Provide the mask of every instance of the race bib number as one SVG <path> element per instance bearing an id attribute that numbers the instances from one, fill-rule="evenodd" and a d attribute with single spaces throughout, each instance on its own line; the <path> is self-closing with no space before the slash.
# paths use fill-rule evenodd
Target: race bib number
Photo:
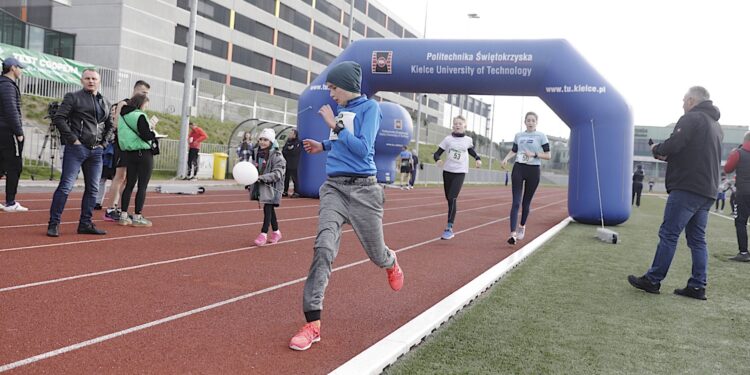
<path id="1" fill-rule="evenodd" d="M 337 125 L 340 124 L 350 132 L 354 132 L 354 119 L 356 115 L 354 112 L 342 111 L 337 116 L 335 119 Z M 329 135 L 329 140 L 338 140 L 338 135 L 333 132 L 332 128 Z"/>
<path id="2" fill-rule="evenodd" d="M 525 163 L 527 163 L 530 159 L 526 153 L 519 153 L 517 154 L 516 155 L 516 162 Z"/>
<path id="3" fill-rule="evenodd" d="M 455 149 L 450 149 L 449 152 L 449 157 L 454 160 L 460 161 L 463 153 L 459 150 Z"/>

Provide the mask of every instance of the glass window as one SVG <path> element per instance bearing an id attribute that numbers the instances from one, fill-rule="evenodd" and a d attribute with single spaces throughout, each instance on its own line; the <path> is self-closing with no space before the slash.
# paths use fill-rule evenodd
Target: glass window
<path id="1" fill-rule="evenodd" d="M 281 77 L 289 79 L 291 76 L 291 70 L 292 66 L 290 64 L 277 60 L 276 62 L 275 75 Z"/>
<path id="2" fill-rule="evenodd" d="M 274 90 L 274 95 L 277 96 L 283 97 L 296 100 L 299 98 L 299 95 L 283 90 L 277 89 Z"/>
<path id="3" fill-rule="evenodd" d="M 225 25 L 229 26 L 230 10 L 209 0 L 198 0 L 198 5 L 197 14 L 204 17 Z M 188 11 L 190 10 L 190 0 L 177 0 L 177 6 Z"/>
<path id="4" fill-rule="evenodd" d="M 25 32 L 26 28 L 23 22 L 10 15 L 0 11 L 0 42 L 20 47 L 25 47 Z"/>
<path id="5" fill-rule="evenodd" d="M 379 33 L 368 27 L 367 29 L 367 33 L 366 37 L 369 38 L 384 38 L 382 37 L 384 36 Z"/>
<path id="6" fill-rule="evenodd" d="M 338 22 L 340 22 L 341 12 L 339 8 L 325 0 L 316 0 L 315 8 L 328 16 Z"/>
<path id="7" fill-rule="evenodd" d="M 237 13 L 235 15 L 235 29 L 239 31 L 271 44 L 273 44 L 273 28 Z"/>
<path id="8" fill-rule="evenodd" d="M 311 22 L 310 18 L 300 13 L 295 10 L 284 4 L 281 4 L 279 17 L 309 32 Z"/>
<path id="9" fill-rule="evenodd" d="M 60 41 L 60 45 L 59 56 L 72 59 L 75 57 L 75 36 L 68 34 L 62 34 Z"/>
<path id="10" fill-rule="evenodd" d="M 407 30 L 404 30 L 404 38 L 418 38 L 414 34 Z"/>
<path id="11" fill-rule="evenodd" d="M 368 9 L 368 16 L 375 21 L 381 25 L 385 27 L 386 27 L 386 20 L 387 18 L 385 14 L 377 8 L 375 7 L 371 4 L 369 4 Z"/>
<path id="12" fill-rule="evenodd" d="M 34 51 L 43 52 L 44 50 L 45 34 L 45 30 L 39 27 L 29 26 L 27 30 L 28 30 L 28 40 L 26 45 L 26 49 L 27 48 Z"/>
<path id="13" fill-rule="evenodd" d="M 307 71 L 303 69 L 293 66 L 292 65 L 291 74 L 291 80 L 295 81 L 300 83 L 307 84 Z"/>
<path id="14" fill-rule="evenodd" d="M 269 57 L 245 48 L 235 45 L 233 51 L 232 61 L 244 65 L 266 72 L 271 73 L 272 59 Z"/>
<path id="15" fill-rule="evenodd" d="M 227 57 L 228 43 L 219 39 L 200 32 L 196 32 L 195 43 L 195 49 L 198 51 L 210 54 L 218 57 L 225 58 Z M 188 28 L 178 24 L 175 30 L 175 43 L 183 46 L 187 46 L 187 38 Z"/>
<path id="16" fill-rule="evenodd" d="M 365 24 L 361 22 L 355 18 L 354 23 L 353 30 L 361 35 L 365 36 Z"/>
<path id="17" fill-rule="evenodd" d="M 199 67 L 194 67 L 193 72 L 193 80 L 200 78 L 206 79 L 217 82 L 225 83 L 226 75 L 219 73 Z M 172 80 L 180 82 L 184 81 L 185 64 L 176 60 L 173 66 Z"/>
<path id="18" fill-rule="evenodd" d="M 312 83 L 318 76 L 318 74 L 311 72 L 310 73 L 310 83 Z"/>
<path id="19" fill-rule="evenodd" d="M 313 46 L 312 51 L 312 60 L 313 60 L 320 63 L 324 65 L 328 65 L 336 58 L 333 55 L 323 51 Z"/>
<path id="20" fill-rule="evenodd" d="M 362 12 L 364 14 L 366 14 L 367 10 L 367 4 L 366 0 L 355 0 L 355 8 Z"/>
<path id="21" fill-rule="evenodd" d="M 314 34 L 320 37 L 325 40 L 337 46 L 339 45 L 339 33 L 315 21 Z"/>
<path id="22" fill-rule="evenodd" d="M 306 43 L 298 40 L 284 33 L 279 31 L 278 34 L 277 43 L 278 47 L 282 48 L 299 55 L 307 58 L 309 53 L 309 45 Z"/>
<path id="23" fill-rule="evenodd" d="M 275 14 L 275 6 L 276 0 L 245 0 L 246 2 L 256 6 L 257 7 L 269 13 L 274 14 Z"/>
<path id="24" fill-rule="evenodd" d="M 266 93 L 270 93 L 270 87 L 253 82 L 245 80 L 235 77 L 231 77 L 230 85 L 247 89 L 261 92 Z"/>
<path id="25" fill-rule="evenodd" d="M 402 26 L 397 23 L 392 19 L 388 19 L 388 30 L 395 34 L 398 38 L 402 37 L 404 31 Z"/>
<path id="26" fill-rule="evenodd" d="M 437 101 L 430 99 L 428 101 L 428 107 L 432 108 L 433 109 L 439 109 L 439 104 Z"/>

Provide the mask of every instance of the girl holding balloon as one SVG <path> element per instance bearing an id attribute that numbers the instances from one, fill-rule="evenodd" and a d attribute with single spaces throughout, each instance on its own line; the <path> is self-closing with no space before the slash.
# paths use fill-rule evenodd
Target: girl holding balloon
<path id="1" fill-rule="evenodd" d="M 255 158 L 254 167 L 243 162 L 237 164 L 233 170 L 233 175 L 238 182 L 244 185 L 251 185 L 250 192 L 250 200 L 258 200 L 263 206 L 264 217 L 261 232 L 254 241 L 257 246 L 261 246 L 267 243 L 275 244 L 282 238 L 274 208 L 280 205 L 286 162 L 275 140 L 276 136 L 274 129 L 266 128 L 260 132 L 254 152 Z M 269 226 L 274 232 L 268 234 Z"/>

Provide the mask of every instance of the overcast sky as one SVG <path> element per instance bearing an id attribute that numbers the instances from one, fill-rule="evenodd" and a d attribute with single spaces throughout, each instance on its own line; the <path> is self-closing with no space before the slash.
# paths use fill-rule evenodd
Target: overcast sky
<path id="1" fill-rule="evenodd" d="M 715 104 L 722 112 L 720 122 L 724 125 L 750 125 L 750 32 L 748 28 L 749 14 L 743 1 L 651 0 L 609 1 L 581 0 L 526 0 L 514 1 L 492 0 L 375 0 L 396 14 L 403 21 L 422 33 L 427 2 L 427 37 L 441 39 L 539 39 L 566 38 L 612 86 L 621 93 L 632 107 L 635 125 L 663 126 L 675 122 L 682 114 L 682 98 L 689 86 L 700 85 L 708 89 Z M 494 140 L 509 139 L 521 128 L 523 112 L 532 111 L 539 113 L 539 130 L 551 135 L 569 137 L 568 127 L 538 98 L 500 97 L 496 99 L 497 110 L 494 134 Z M 467 13 L 477 13 L 480 19 L 469 19 Z"/>

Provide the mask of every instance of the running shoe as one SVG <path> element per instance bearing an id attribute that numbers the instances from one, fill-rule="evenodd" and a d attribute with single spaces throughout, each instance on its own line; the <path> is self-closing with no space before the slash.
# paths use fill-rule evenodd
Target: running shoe
<path id="1" fill-rule="evenodd" d="M 17 202 L 16 202 L 12 205 L 3 207 L 3 211 L 8 212 L 24 212 L 28 211 L 28 208 L 22 206 Z"/>
<path id="2" fill-rule="evenodd" d="M 399 291 L 402 288 L 404 280 L 404 275 L 399 265 L 394 251 L 390 250 L 393 255 L 394 259 L 394 265 L 390 268 L 386 269 L 387 276 L 390 287 L 395 291 Z"/>
<path id="3" fill-rule="evenodd" d="M 152 222 L 141 215 L 139 214 L 138 214 L 133 216 L 131 225 L 135 227 L 150 227 L 152 226 Z"/>
<path id="4" fill-rule="evenodd" d="M 267 239 L 267 234 L 265 233 L 260 233 L 256 238 L 254 241 L 255 245 L 259 246 L 263 246 L 266 243 Z"/>
<path id="5" fill-rule="evenodd" d="M 525 227 L 519 227 L 517 231 L 517 237 L 516 235 L 517 240 L 523 240 L 525 236 Z"/>
<path id="6" fill-rule="evenodd" d="M 320 327 L 312 322 L 304 325 L 300 330 L 291 340 L 289 346 L 292 350 L 303 351 L 309 349 L 313 343 L 321 341 L 320 332 Z"/>
<path id="7" fill-rule="evenodd" d="M 507 241 L 507 243 L 511 245 L 515 245 L 517 243 L 517 239 L 516 236 L 510 236 Z"/>
<path id="8" fill-rule="evenodd" d="M 272 232 L 268 240 L 269 243 L 274 244 L 280 241 L 282 237 L 280 230 L 278 230 Z"/>
<path id="9" fill-rule="evenodd" d="M 447 230 L 446 228 L 441 237 L 442 240 L 449 240 L 453 238 L 454 236 L 452 229 L 448 228 Z"/>
<path id="10" fill-rule="evenodd" d="M 118 209 L 112 208 L 108 208 L 105 213 L 103 218 L 105 221 L 112 222 L 116 222 L 119 220 L 121 213 Z"/>
<path id="11" fill-rule="evenodd" d="M 129 216 L 127 212 L 123 211 L 120 214 L 118 221 L 118 224 L 122 226 L 128 226 L 132 225 L 132 220 Z"/>

